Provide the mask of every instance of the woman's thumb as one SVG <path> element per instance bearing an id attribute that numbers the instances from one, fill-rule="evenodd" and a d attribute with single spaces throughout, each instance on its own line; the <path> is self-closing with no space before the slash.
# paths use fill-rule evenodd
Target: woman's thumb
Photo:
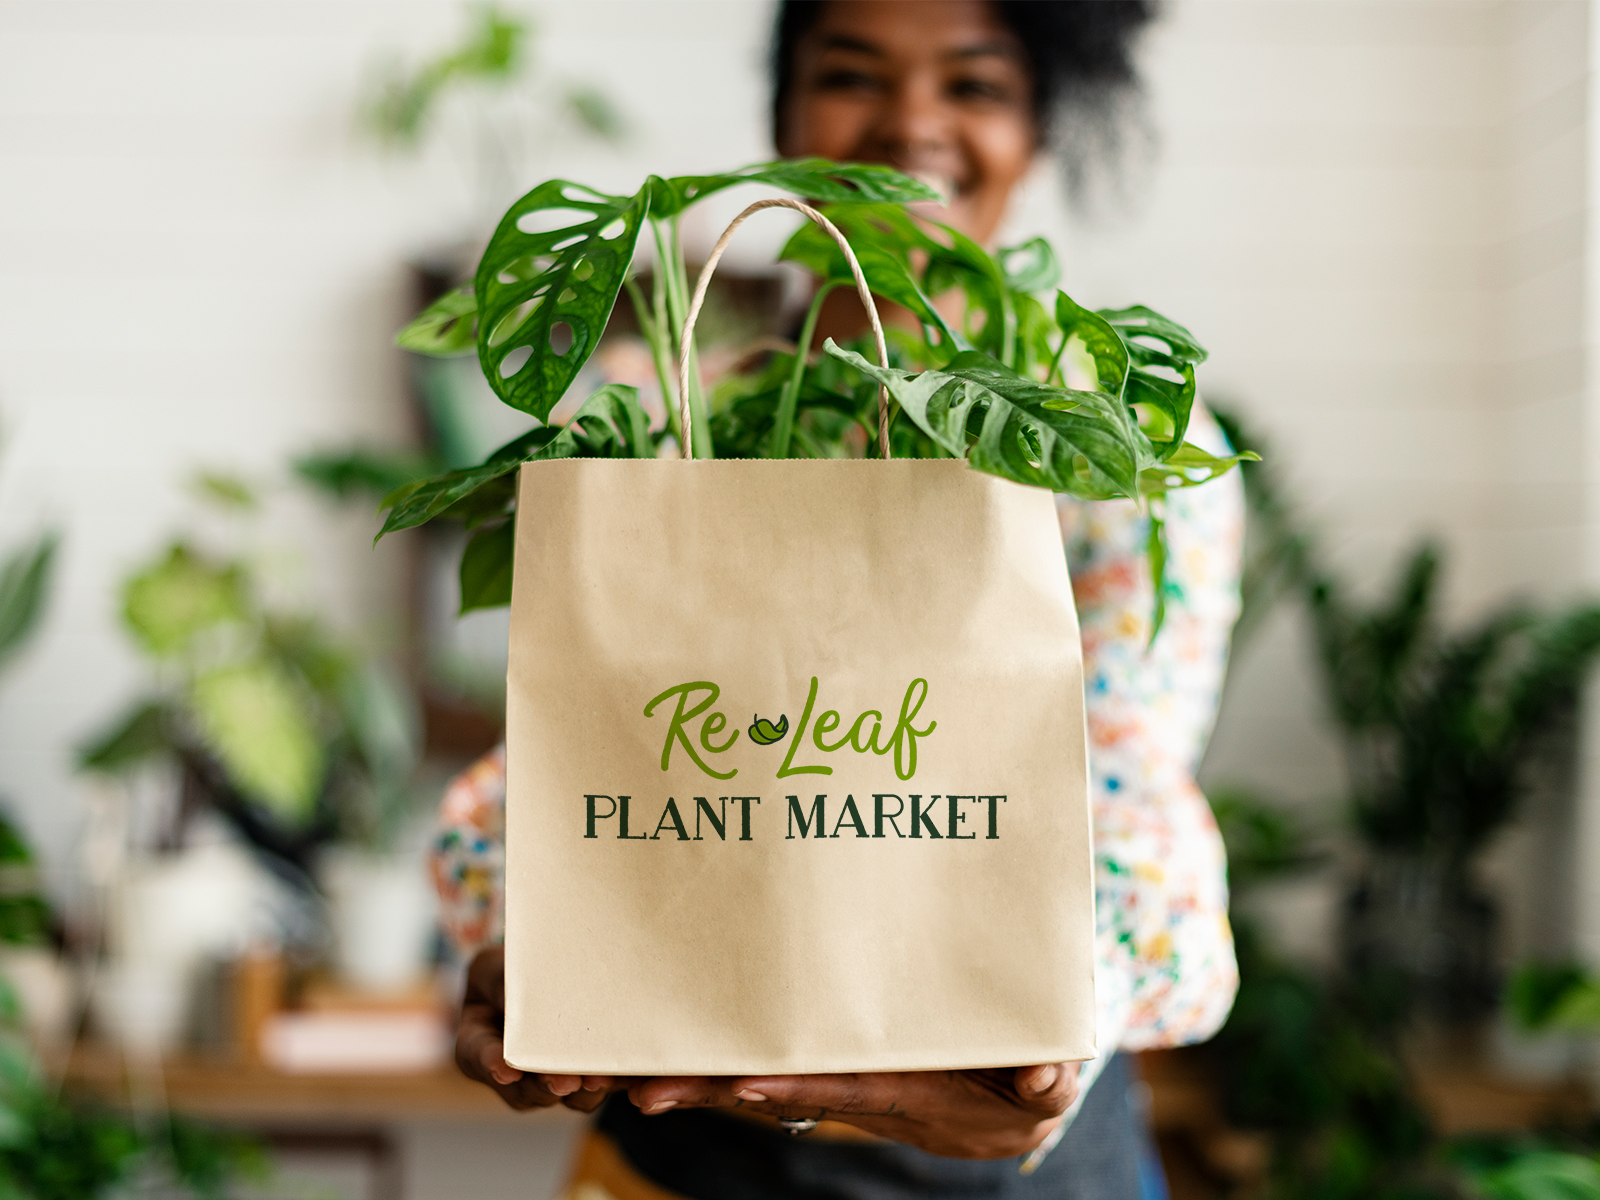
<path id="1" fill-rule="evenodd" d="M 1021 1101 L 1028 1107 L 1046 1112 L 1050 1115 L 1057 1115 L 1071 1105 L 1075 1091 L 1075 1072 L 1069 1072 L 1063 1064 L 1043 1064 L 1018 1068 L 1015 1079 L 1016 1090 Z"/>

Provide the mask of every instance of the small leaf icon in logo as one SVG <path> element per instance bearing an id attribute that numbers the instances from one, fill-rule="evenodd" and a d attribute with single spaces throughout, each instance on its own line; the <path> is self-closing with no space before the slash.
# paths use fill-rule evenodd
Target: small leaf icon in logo
<path id="1" fill-rule="evenodd" d="M 779 721 L 776 725 L 767 719 L 756 717 L 748 730 L 751 740 L 760 745 L 770 745 L 779 741 L 786 735 L 789 727 L 786 715 L 780 715 Z"/>

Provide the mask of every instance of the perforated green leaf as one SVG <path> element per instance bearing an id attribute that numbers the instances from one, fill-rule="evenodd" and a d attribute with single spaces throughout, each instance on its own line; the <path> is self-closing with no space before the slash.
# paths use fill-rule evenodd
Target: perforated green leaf
<path id="1" fill-rule="evenodd" d="M 478 312 L 477 346 L 481 365 L 492 388 L 507 404 L 545 420 L 597 345 L 631 262 L 638 234 L 648 209 L 649 184 L 633 197 L 612 196 L 561 179 L 539 185 L 516 202 L 502 219 L 479 264 L 474 286 Z"/>
<path id="2" fill-rule="evenodd" d="M 1056 287 L 1060 277 L 1060 267 L 1054 251 L 1047 240 L 1042 237 L 1035 237 L 1017 246 L 1000 248 L 997 255 L 1005 275 L 1007 286 L 1018 292 L 1032 293 L 1047 291 Z"/>
<path id="3" fill-rule="evenodd" d="M 823 157 L 760 163 L 721 174 L 667 178 L 651 177 L 647 185 L 652 216 L 669 217 L 714 193 L 739 184 L 761 183 L 780 188 L 814 202 L 857 202 L 897 204 L 921 201 L 938 201 L 939 195 L 933 188 L 894 169 L 876 165 L 834 162 Z"/>
<path id="4" fill-rule="evenodd" d="M 1079 305 L 1062 290 L 1056 295 L 1056 322 L 1065 336 L 1080 338 L 1095 365 L 1100 389 L 1113 396 L 1121 397 L 1128 372 L 1129 360 L 1128 350 L 1121 337 L 1105 318 Z"/>
<path id="5" fill-rule="evenodd" d="M 974 241 L 949 226 L 917 219 L 897 204 L 849 204 L 830 206 L 823 211 L 845 235 L 862 264 L 870 285 L 877 291 L 877 282 L 868 260 L 889 256 L 912 276 L 917 293 L 909 296 L 894 277 L 879 269 L 886 285 L 900 287 L 901 294 L 886 291 L 879 293 L 908 307 L 926 324 L 940 330 L 944 345 L 963 349 L 980 348 L 998 355 L 1008 349 L 1015 332 L 1015 318 L 1008 300 L 1004 275 L 998 263 Z M 943 317 L 932 310 L 928 299 L 955 287 L 963 290 L 971 303 L 985 314 L 980 333 L 970 338 L 961 330 L 951 331 Z M 822 230 L 801 230 L 791 243 L 814 270 L 826 263 L 829 277 L 849 279 L 841 254 Z M 915 277 L 913 266 L 922 274 L 919 282 Z"/>
<path id="6" fill-rule="evenodd" d="M 918 285 L 908 266 L 911 249 L 923 249 L 920 233 L 913 225 L 872 221 L 882 210 L 873 206 L 831 205 L 825 213 L 849 240 L 871 292 L 909 309 L 922 323 L 939 331 L 942 346 L 948 349 L 971 349 L 969 342 L 947 323 Z M 779 256 L 780 260 L 794 262 L 826 281 L 853 286 L 854 277 L 842 252 L 826 231 L 809 221 L 793 234 Z M 908 244 L 905 234 L 914 235 Z"/>
<path id="7" fill-rule="evenodd" d="M 978 351 L 959 354 L 945 367 L 916 374 L 893 369 L 883 370 L 855 353 L 841 349 L 830 340 L 824 345 L 827 352 L 886 385 L 907 416 L 942 448 L 966 457 L 972 467 L 1015 481 L 1094 499 L 1137 496 L 1142 441 L 1125 408 L 1109 395 L 1050 387 L 1010 371 Z"/>
<path id="8" fill-rule="evenodd" d="M 1174 490 L 1203 484 L 1225 473 L 1242 461 L 1260 461 L 1258 454 L 1249 451 L 1227 456 L 1215 456 L 1190 442 L 1184 442 L 1179 448 L 1158 464 L 1144 468 L 1140 474 L 1140 492 L 1147 496 L 1159 495 Z"/>

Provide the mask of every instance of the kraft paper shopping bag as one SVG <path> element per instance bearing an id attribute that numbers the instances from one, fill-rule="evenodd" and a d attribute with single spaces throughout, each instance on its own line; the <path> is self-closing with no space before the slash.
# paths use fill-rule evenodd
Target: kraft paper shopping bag
<path id="1" fill-rule="evenodd" d="M 1081 656 L 1071 591 L 1051 494 L 978 473 L 955 461 L 709 461 L 576 459 L 524 464 L 519 481 L 507 712 L 506 1061 L 525 1070 L 626 1075 L 784 1073 L 973 1068 L 1087 1058 L 1094 1054 L 1092 874 Z"/>

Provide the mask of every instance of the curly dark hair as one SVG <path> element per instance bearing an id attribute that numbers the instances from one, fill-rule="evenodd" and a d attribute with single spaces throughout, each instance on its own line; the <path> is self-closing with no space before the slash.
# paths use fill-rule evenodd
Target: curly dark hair
<path id="1" fill-rule="evenodd" d="M 1033 81 L 1032 109 L 1041 144 L 1049 142 L 1063 120 L 1073 126 L 1075 136 L 1062 145 L 1069 181 L 1076 192 L 1093 158 L 1112 156 L 1118 148 L 1119 130 L 1129 98 L 1137 98 L 1141 84 L 1132 52 L 1138 35 L 1157 14 L 1159 0 L 991 0 L 998 16 L 1017 38 L 1027 55 Z M 770 52 L 773 135 L 776 139 L 793 84 L 793 67 L 797 45 L 821 17 L 826 0 L 779 0 Z"/>

